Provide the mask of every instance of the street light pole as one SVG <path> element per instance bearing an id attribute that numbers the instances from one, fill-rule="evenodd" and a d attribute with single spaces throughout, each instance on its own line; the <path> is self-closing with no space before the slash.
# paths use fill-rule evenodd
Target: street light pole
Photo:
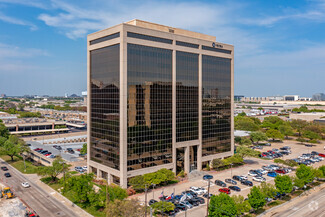
<path id="1" fill-rule="evenodd" d="M 231 164 L 231 180 L 233 176 L 232 175 L 232 166 L 233 164 L 231 162 L 230 166 Z"/>
<path id="2" fill-rule="evenodd" d="M 206 216 L 208 217 L 209 209 L 208 211 L 209 207 L 209 203 L 210 193 L 209 194 L 210 187 L 210 179 L 208 179 L 208 191 L 207 204 L 207 215 Z"/>
<path id="3" fill-rule="evenodd" d="M 147 217 L 147 184 L 145 184 L 145 217 Z"/>

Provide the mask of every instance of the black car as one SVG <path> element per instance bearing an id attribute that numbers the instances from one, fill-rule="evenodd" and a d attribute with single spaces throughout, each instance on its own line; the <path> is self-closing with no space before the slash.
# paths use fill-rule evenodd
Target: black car
<path id="1" fill-rule="evenodd" d="M 231 179 L 225 179 L 225 182 L 233 185 L 237 185 L 237 182 Z"/>
<path id="2" fill-rule="evenodd" d="M 4 176 L 7 177 L 11 177 L 10 173 L 5 173 Z"/>
<path id="3" fill-rule="evenodd" d="M 8 171 L 8 168 L 5 166 L 4 166 L 0 168 L 4 171 Z"/>
<path id="4" fill-rule="evenodd" d="M 48 152 L 48 150 L 43 150 L 39 152 L 42 154 L 44 154 Z"/>
<path id="5" fill-rule="evenodd" d="M 227 186 L 226 183 L 222 182 L 224 181 L 219 180 L 215 180 L 215 184 L 222 187 L 226 187 Z"/>
<path id="6" fill-rule="evenodd" d="M 198 201 L 200 204 L 204 204 L 205 202 L 205 200 L 201 197 L 195 197 L 194 199 Z"/>
<path id="7" fill-rule="evenodd" d="M 241 180 L 241 184 L 249 186 L 253 186 L 253 183 L 252 182 L 247 180 L 243 180 L 242 182 Z"/>
<path id="8" fill-rule="evenodd" d="M 200 202 L 194 199 L 194 198 L 192 199 L 187 199 L 187 200 L 191 205 L 195 206 L 199 206 L 200 204 Z"/>
<path id="9" fill-rule="evenodd" d="M 206 193 L 204 194 L 203 195 L 204 198 L 208 198 L 208 193 Z M 214 195 L 210 193 L 209 196 L 209 198 L 212 198 L 210 197 Z"/>
<path id="10" fill-rule="evenodd" d="M 233 180 L 242 181 L 242 178 L 239 176 L 235 175 L 234 177 L 233 175 Z"/>
<path id="11" fill-rule="evenodd" d="M 182 196 L 183 195 L 186 193 L 187 194 L 191 194 L 193 198 L 194 197 L 197 197 L 198 196 L 195 192 L 187 190 L 187 191 L 182 192 Z"/>
<path id="12" fill-rule="evenodd" d="M 148 204 L 151 205 L 157 202 L 159 202 L 153 199 L 150 200 L 149 200 Z"/>
<path id="13" fill-rule="evenodd" d="M 211 175 L 204 175 L 203 178 L 203 180 L 208 180 L 213 179 L 213 176 Z"/>
<path id="14" fill-rule="evenodd" d="M 238 192 L 242 190 L 237 186 L 229 186 L 228 188 L 235 191 L 239 191 Z"/>
<path id="15" fill-rule="evenodd" d="M 177 209 L 185 211 L 187 208 L 185 205 L 181 204 L 175 204 L 175 208 L 177 208 Z"/>
<path id="16" fill-rule="evenodd" d="M 319 155 L 319 153 L 315 151 L 313 151 L 312 150 L 311 155 Z"/>
<path id="17" fill-rule="evenodd" d="M 175 216 L 175 214 L 176 214 L 174 210 L 170 210 L 172 211 L 167 211 L 163 212 L 163 215 L 171 216 Z"/>

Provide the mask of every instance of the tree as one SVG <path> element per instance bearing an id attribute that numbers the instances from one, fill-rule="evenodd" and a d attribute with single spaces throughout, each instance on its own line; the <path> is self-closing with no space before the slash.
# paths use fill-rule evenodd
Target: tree
<path id="1" fill-rule="evenodd" d="M 274 129 L 270 129 L 266 131 L 266 136 L 273 139 L 273 142 L 275 139 L 279 139 L 281 140 L 285 137 L 279 132 L 281 131 Z"/>
<path id="2" fill-rule="evenodd" d="M 156 214 L 165 213 L 163 212 L 171 211 L 175 209 L 175 205 L 173 203 L 164 201 L 161 201 L 157 202 L 151 205 L 151 206 Z"/>
<path id="3" fill-rule="evenodd" d="M 14 135 L 10 135 L 8 140 L 7 140 L 2 144 L 0 148 L 0 152 L 5 155 L 7 155 L 11 157 L 11 161 L 15 160 L 14 159 L 14 156 L 16 156 L 21 153 L 28 150 L 28 148 L 25 144 L 25 142 Z M 2 141 L 3 143 L 3 138 Z"/>
<path id="4" fill-rule="evenodd" d="M 304 131 L 302 135 L 304 136 L 302 137 L 308 138 L 310 141 L 313 140 L 321 139 L 321 137 L 318 133 L 311 131 Z"/>
<path id="5" fill-rule="evenodd" d="M 72 176 L 66 180 L 66 182 L 64 185 L 63 192 L 72 196 L 73 202 L 83 203 L 87 204 L 88 202 L 90 205 L 90 200 L 93 200 L 93 191 L 94 191 L 92 182 L 94 174 L 90 173 L 91 174 L 83 174 L 79 176 Z"/>
<path id="6" fill-rule="evenodd" d="M 235 195 L 231 197 L 235 203 L 236 205 L 237 214 L 238 216 L 242 215 L 242 214 L 250 211 L 252 207 L 251 206 L 249 202 L 248 201 L 247 199 L 246 201 L 242 195 Z"/>
<path id="7" fill-rule="evenodd" d="M 297 168 L 296 173 L 297 178 L 303 181 L 305 185 L 306 184 L 309 183 L 313 181 L 315 176 L 314 175 L 312 168 L 303 164 L 302 164 Z"/>
<path id="8" fill-rule="evenodd" d="M 298 133 L 300 138 L 302 132 L 307 125 L 308 125 L 307 121 L 302 120 L 298 119 L 295 119 L 290 122 L 290 123 L 293 129 L 295 129 Z"/>
<path id="9" fill-rule="evenodd" d="M 266 203 L 265 197 L 258 187 L 254 186 L 255 187 L 251 188 L 250 193 L 248 195 L 248 201 L 253 208 L 256 209 L 257 209 L 264 206 Z"/>
<path id="10" fill-rule="evenodd" d="M 293 135 L 293 131 L 292 127 L 288 124 L 284 124 L 279 126 L 279 130 L 286 138 L 287 140 L 289 135 L 290 136 Z"/>
<path id="11" fill-rule="evenodd" d="M 87 154 L 87 143 L 84 143 L 82 149 L 80 150 L 80 154 L 85 155 L 83 154 Z"/>
<path id="12" fill-rule="evenodd" d="M 221 217 L 232 216 L 236 216 L 237 213 L 236 204 L 232 198 L 229 195 L 222 193 L 218 195 L 214 195 L 210 198 L 209 211 L 209 217 Z"/>
<path id="13" fill-rule="evenodd" d="M 288 193 L 292 192 L 293 188 L 293 186 L 291 178 L 287 175 L 282 175 L 284 176 L 277 176 L 275 179 L 275 185 L 279 193 Z"/>
<path id="14" fill-rule="evenodd" d="M 0 123 L 0 137 L 3 137 L 8 138 L 9 136 L 9 132 L 6 126 L 1 122 Z"/>
<path id="15" fill-rule="evenodd" d="M 118 200 L 118 199 L 113 202 L 111 202 L 108 204 L 106 212 L 107 216 L 114 217 L 128 217 L 126 216 L 133 217 L 143 217 L 143 216 L 145 212 L 145 207 L 140 205 L 140 203 L 138 199 L 122 200 Z"/>
<path id="16" fill-rule="evenodd" d="M 234 138 L 235 142 L 235 143 L 240 144 L 241 142 L 241 137 L 239 136 L 235 136 L 235 140 Z"/>
<path id="17" fill-rule="evenodd" d="M 321 165 L 318 169 L 322 172 L 322 177 L 325 177 L 325 165 L 324 165 L 322 167 Z"/>
<path id="18" fill-rule="evenodd" d="M 254 132 L 251 132 L 250 137 L 252 141 L 252 142 L 256 142 L 258 145 L 259 141 L 264 141 L 268 139 L 268 138 L 265 134 L 265 133 L 258 131 Z"/>
<path id="19" fill-rule="evenodd" d="M 244 161 L 243 157 L 240 155 L 236 153 L 237 154 L 235 154 L 230 157 L 226 158 L 222 160 L 224 165 L 226 166 L 232 164 L 242 164 Z"/>
<path id="20" fill-rule="evenodd" d="M 249 146 L 252 144 L 251 140 L 247 137 L 242 137 L 241 140 L 240 145 Z"/>
<path id="21" fill-rule="evenodd" d="M 236 116 L 235 119 L 235 129 L 240 130 L 252 131 L 256 131 L 260 128 L 259 127 L 253 120 L 248 117 L 244 116 Z"/>
<path id="22" fill-rule="evenodd" d="M 53 161 L 51 166 L 42 167 L 38 168 L 37 174 L 43 176 L 47 177 L 51 177 L 53 183 L 54 182 L 55 182 L 58 175 L 64 172 L 67 172 L 69 168 L 70 165 L 66 164 L 64 160 L 60 157 L 59 157 Z"/>
<path id="23" fill-rule="evenodd" d="M 124 189 L 117 185 L 113 184 L 112 183 L 109 187 L 108 185 L 108 189 L 109 197 L 110 201 L 114 201 L 115 199 L 122 200 L 128 197 L 126 189 Z"/>
<path id="24" fill-rule="evenodd" d="M 143 176 L 141 175 L 133 177 L 129 180 L 129 185 L 131 185 L 134 190 L 139 192 L 140 191 L 144 191 L 146 182 Z"/>
<path id="25" fill-rule="evenodd" d="M 276 190 L 276 189 L 274 185 L 270 183 L 262 182 L 260 186 L 258 187 L 259 189 L 265 197 L 273 198 L 274 194 L 275 196 Z"/>
<path id="26" fill-rule="evenodd" d="M 242 158 L 247 157 L 260 157 L 258 156 L 262 153 L 260 152 L 247 147 L 241 146 L 240 146 L 236 148 L 236 151 Z"/>
<path id="27" fill-rule="evenodd" d="M 224 166 L 224 161 L 223 163 L 222 159 L 220 159 L 216 158 L 218 159 L 213 159 L 212 162 L 212 167 L 213 169 L 217 169 L 223 166 Z"/>
<path id="28" fill-rule="evenodd" d="M 276 116 L 270 116 L 265 118 L 262 124 L 262 127 L 269 129 L 273 129 L 278 130 L 280 125 L 281 125 L 285 122 L 282 119 Z"/>
<path id="29" fill-rule="evenodd" d="M 293 185 L 299 188 L 303 188 L 305 184 L 304 181 L 305 180 L 300 179 L 297 177 L 295 177 L 293 183 L 295 184 Z"/>

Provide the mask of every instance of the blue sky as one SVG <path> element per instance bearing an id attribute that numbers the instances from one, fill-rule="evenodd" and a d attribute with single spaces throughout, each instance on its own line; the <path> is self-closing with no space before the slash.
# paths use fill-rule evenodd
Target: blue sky
<path id="1" fill-rule="evenodd" d="M 272 0 L 267 1 L 257 0 L 237 1 L 233 0 L 227 1 L 160 1 L 152 0 L 144 1 L 92 0 L 0 0 L 0 92 L 9 95 L 39 94 L 60 95 L 76 93 L 80 95 L 82 90 L 86 90 L 86 35 L 95 31 L 115 25 L 135 18 L 213 35 L 221 42 L 233 44 L 235 48 L 235 94 L 250 96 L 268 96 L 273 95 L 296 94 L 303 96 L 310 96 L 314 93 L 325 91 L 325 0 Z"/>

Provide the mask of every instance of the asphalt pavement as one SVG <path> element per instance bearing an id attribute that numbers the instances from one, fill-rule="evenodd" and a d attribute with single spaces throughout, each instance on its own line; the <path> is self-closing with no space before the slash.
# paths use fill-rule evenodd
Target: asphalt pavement
<path id="1" fill-rule="evenodd" d="M 295 204 L 284 211 L 283 211 L 272 216 L 281 217 L 307 217 L 305 216 L 312 217 L 325 217 L 325 189 L 322 190 L 312 195 L 311 195 L 304 200 L 300 202 L 297 204 Z"/>
<path id="2" fill-rule="evenodd" d="M 8 167 L 9 171 L 4 171 L 0 170 L 0 178 L 1 182 L 7 186 L 11 187 L 14 194 L 20 198 L 26 205 L 32 209 L 37 212 L 40 217 L 79 217 L 75 213 L 63 204 L 55 199 L 50 194 L 46 192 L 38 186 L 32 181 L 25 177 L 25 176 L 8 164 L 1 159 L 0 160 L 0 167 L 4 166 Z M 22 187 L 21 183 L 27 181 L 31 187 L 27 188 Z M 7 178 L 3 174 L 7 172 L 11 173 L 11 177 Z"/>

